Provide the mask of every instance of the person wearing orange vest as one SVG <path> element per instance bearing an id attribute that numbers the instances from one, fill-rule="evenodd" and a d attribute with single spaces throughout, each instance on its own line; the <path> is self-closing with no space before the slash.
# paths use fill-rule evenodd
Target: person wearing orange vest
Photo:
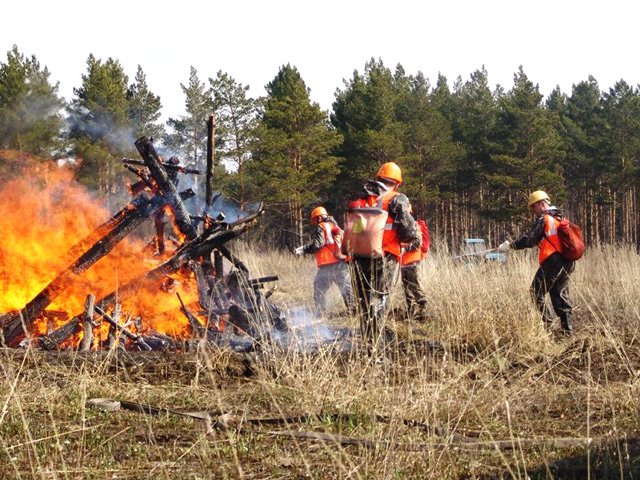
<path id="1" fill-rule="evenodd" d="M 401 258 L 401 263 L 400 270 L 403 289 L 407 306 L 407 314 L 409 319 L 413 319 L 419 321 L 425 321 L 427 318 L 427 301 L 426 294 L 419 280 L 419 267 L 420 263 L 426 256 L 426 252 L 422 252 L 422 248 L 418 248 L 404 252 Z M 412 208 L 410 204 L 409 209 L 410 213 L 413 214 Z M 421 238 L 421 244 L 424 239 Z"/>
<path id="2" fill-rule="evenodd" d="M 311 224 L 315 226 L 311 242 L 294 250 L 296 255 L 314 254 L 318 269 L 314 281 L 314 300 L 319 313 L 326 312 L 326 294 L 333 283 L 337 285 L 346 307 L 350 309 L 352 297 L 351 282 L 348 268 L 345 262 L 346 257 L 341 252 L 340 244 L 342 235 L 342 231 L 333 218 L 329 215 L 324 207 L 318 206 L 311 211 L 310 220 Z"/>
<path id="3" fill-rule="evenodd" d="M 569 278 L 575 267 L 575 262 L 565 259 L 560 253 L 562 249 L 560 240 L 557 234 L 557 228 L 560 223 L 561 214 L 557 208 L 550 205 L 550 198 L 545 192 L 540 190 L 532 193 L 529 197 L 529 208 L 537 217 L 531 231 L 512 242 L 506 241 L 498 247 L 498 251 L 505 252 L 511 249 L 517 250 L 539 246 L 539 268 L 534 277 L 531 287 L 532 295 L 546 325 L 551 326 L 553 319 L 553 315 L 546 302 L 546 296 L 549 292 L 553 309 L 560 320 L 562 329 L 566 335 L 571 335 L 573 331 L 572 320 L 572 308 L 569 297 Z"/>
<path id="4" fill-rule="evenodd" d="M 394 162 L 387 162 L 380 167 L 374 180 L 365 183 L 363 195 L 357 200 L 350 202 L 349 207 L 378 207 L 388 212 L 382 240 L 383 258 L 371 258 L 354 255 L 351 262 L 354 281 L 354 295 L 361 314 L 363 335 L 370 340 L 377 340 L 382 332 L 382 325 L 387 308 L 387 298 L 398 277 L 399 265 L 404 254 L 420 249 L 421 241 L 420 230 L 410 212 L 409 201 L 405 194 L 398 192 L 398 188 L 403 182 L 401 168 Z"/>

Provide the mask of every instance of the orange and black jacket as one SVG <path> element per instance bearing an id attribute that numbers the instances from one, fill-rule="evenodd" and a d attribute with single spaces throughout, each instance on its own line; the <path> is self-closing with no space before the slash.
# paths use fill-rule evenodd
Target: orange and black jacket
<path id="1" fill-rule="evenodd" d="M 561 252 L 561 246 L 560 241 L 557 235 L 557 228 L 560 222 L 561 215 L 559 211 L 556 207 L 552 207 L 537 217 L 530 231 L 513 242 L 512 247 L 517 250 L 518 249 L 531 248 L 537 245 L 539 248 L 539 264 L 541 264 L 553 254 Z"/>
<path id="2" fill-rule="evenodd" d="M 335 240 L 333 232 L 337 225 L 333 217 L 329 216 L 324 222 L 320 222 L 314 229 L 312 239 L 310 243 L 304 246 L 304 253 L 311 253 L 315 255 L 316 263 L 318 267 L 334 264 L 343 260 L 339 252 L 339 248 Z"/>
<path id="3" fill-rule="evenodd" d="M 369 181 L 365 185 L 363 198 L 369 206 L 375 206 L 379 203 L 382 208 L 388 211 L 389 216 L 385 230 L 383 241 L 383 248 L 386 254 L 391 254 L 398 258 L 401 256 L 401 246 L 406 251 L 419 250 L 422 241 L 419 227 L 410 212 L 411 210 L 410 204 L 406 195 L 402 193 L 388 191 L 383 184 L 375 181 Z"/>

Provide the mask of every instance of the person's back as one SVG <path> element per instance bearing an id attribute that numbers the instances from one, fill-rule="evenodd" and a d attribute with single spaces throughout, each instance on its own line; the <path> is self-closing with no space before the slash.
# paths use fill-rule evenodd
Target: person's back
<path id="1" fill-rule="evenodd" d="M 354 292 L 361 311 L 362 329 L 365 336 L 371 340 L 377 340 L 380 335 L 387 307 L 388 296 L 395 282 L 399 277 L 399 267 L 403 251 L 413 250 L 420 247 L 420 233 L 415 221 L 409 212 L 409 200 L 403 193 L 398 192 L 398 188 L 402 183 L 402 175 L 400 167 L 393 162 L 387 162 L 380 167 L 375 180 L 366 182 L 362 194 L 358 200 L 350 203 L 350 207 L 361 206 L 378 208 L 387 213 L 382 238 L 382 256 L 368 257 L 355 255 L 351 263 L 355 287 Z"/>

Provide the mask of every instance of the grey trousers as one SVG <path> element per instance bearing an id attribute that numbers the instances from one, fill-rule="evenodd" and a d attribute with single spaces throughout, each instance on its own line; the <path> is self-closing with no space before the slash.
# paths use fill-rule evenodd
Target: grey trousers
<path id="1" fill-rule="evenodd" d="M 348 267 L 345 262 L 341 261 L 336 263 L 319 267 L 314 280 L 314 299 L 316 307 L 319 311 L 326 311 L 326 294 L 332 284 L 335 284 L 338 288 L 346 307 L 350 307 L 352 300 L 352 291 L 351 280 Z"/>

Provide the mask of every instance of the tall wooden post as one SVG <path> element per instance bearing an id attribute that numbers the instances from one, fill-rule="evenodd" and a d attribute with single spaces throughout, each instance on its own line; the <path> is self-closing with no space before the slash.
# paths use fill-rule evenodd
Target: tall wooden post
<path id="1" fill-rule="evenodd" d="M 208 135 L 207 140 L 207 159 L 206 182 L 206 205 L 210 206 L 213 201 L 214 183 L 215 153 L 215 129 L 216 125 L 215 120 L 215 115 L 211 114 L 208 119 L 207 124 L 207 131 Z M 216 278 L 222 278 L 223 274 L 223 259 L 219 251 L 216 248 L 213 252 L 213 264 Z"/>
<path id="2" fill-rule="evenodd" d="M 206 203 L 208 207 L 213 202 L 214 181 L 215 153 L 214 145 L 215 131 L 215 115 L 211 114 L 208 119 L 207 124 L 207 131 L 208 135 L 207 140 L 207 158 L 206 181 Z"/>

